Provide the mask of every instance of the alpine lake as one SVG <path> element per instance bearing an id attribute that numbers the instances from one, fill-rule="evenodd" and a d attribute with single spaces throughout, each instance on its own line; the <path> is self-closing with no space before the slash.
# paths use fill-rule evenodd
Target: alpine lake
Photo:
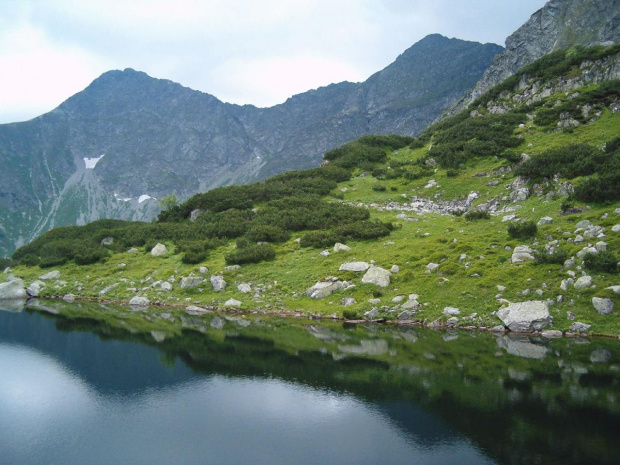
<path id="1" fill-rule="evenodd" d="M 193 316 L 160 308 L 135 310 L 105 305 L 42 300 L 31 303 L 0 301 L 0 464 L 332 464 L 620 464 L 620 343 L 617 339 L 545 338 L 471 331 L 437 331 L 400 325 L 348 325 L 338 322 L 250 315 L 213 314 Z"/>

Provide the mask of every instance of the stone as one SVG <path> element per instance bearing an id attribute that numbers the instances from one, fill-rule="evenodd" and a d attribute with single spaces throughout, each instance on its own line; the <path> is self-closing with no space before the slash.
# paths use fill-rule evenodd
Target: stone
<path id="1" fill-rule="evenodd" d="M 167 282 L 163 282 L 160 284 L 160 288 L 165 291 L 172 291 L 173 287 L 171 283 Z"/>
<path id="2" fill-rule="evenodd" d="M 322 281 L 317 283 L 306 291 L 306 295 L 311 298 L 318 299 L 324 298 L 330 295 L 335 291 L 343 289 L 345 286 L 344 282 L 340 281 Z"/>
<path id="3" fill-rule="evenodd" d="M 350 306 L 355 304 L 358 302 L 352 297 L 346 297 L 341 300 L 341 305 L 344 306 Z"/>
<path id="4" fill-rule="evenodd" d="M 72 302 L 75 300 L 76 296 L 70 293 L 69 294 L 65 294 L 62 299 L 63 300 L 67 302 Z"/>
<path id="5" fill-rule="evenodd" d="M 498 291 L 500 292 L 504 292 L 506 289 L 506 287 L 502 285 L 498 285 L 496 286 Z"/>
<path id="6" fill-rule="evenodd" d="M 582 276 L 577 279 L 574 285 L 575 289 L 584 289 L 588 288 L 592 286 L 592 277 L 587 275 L 586 276 Z"/>
<path id="7" fill-rule="evenodd" d="M 373 305 L 377 305 L 381 303 L 381 299 L 377 298 L 371 298 L 373 299 L 369 299 L 368 302 L 369 303 Z"/>
<path id="8" fill-rule="evenodd" d="M 461 313 L 459 309 L 454 307 L 445 307 L 443 311 L 443 314 L 446 316 L 452 317 L 460 315 L 460 313 Z"/>
<path id="9" fill-rule="evenodd" d="M 373 284 L 384 288 L 390 285 L 390 280 L 391 272 L 380 267 L 375 266 L 371 266 L 362 278 L 362 283 Z"/>
<path id="10" fill-rule="evenodd" d="M 101 245 L 104 246 L 109 246 L 113 245 L 114 241 L 114 238 L 110 236 L 106 237 L 101 240 Z"/>
<path id="11" fill-rule="evenodd" d="M 620 224 L 617 224 L 613 226 L 611 230 L 614 232 L 620 232 Z"/>
<path id="12" fill-rule="evenodd" d="M 377 319 L 380 315 L 380 314 L 379 310 L 375 307 L 374 306 L 371 310 L 364 313 L 364 318 L 370 320 Z"/>
<path id="13" fill-rule="evenodd" d="M 98 296 L 103 296 L 107 294 L 119 285 L 119 283 L 115 283 L 108 286 L 99 291 Z"/>
<path id="14" fill-rule="evenodd" d="M 539 331 L 547 327 L 551 322 L 551 317 L 549 313 L 549 307 L 547 301 L 525 301 L 527 302 L 512 303 L 506 307 L 500 308 L 497 312 L 498 317 L 512 332 L 522 332 Z"/>
<path id="15" fill-rule="evenodd" d="M 611 290 L 616 294 L 620 294 L 620 285 L 613 285 L 615 286 L 610 286 L 605 289 Z"/>
<path id="16" fill-rule="evenodd" d="M 150 305 L 150 301 L 145 297 L 138 296 L 134 296 L 129 302 L 129 305 L 133 307 L 147 307 Z"/>
<path id="17" fill-rule="evenodd" d="M 181 289 L 185 289 L 192 288 L 196 287 L 200 285 L 205 281 L 203 278 L 195 276 L 189 276 L 181 278 L 179 285 Z"/>
<path id="18" fill-rule="evenodd" d="M 576 224 L 576 228 L 590 229 L 593 225 L 592 224 L 589 220 L 582 220 Z"/>
<path id="19" fill-rule="evenodd" d="M 37 297 L 45 286 L 45 283 L 39 280 L 34 280 L 26 289 L 27 294 L 32 297 Z"/>
<path id="20" fill-rule="evenodd" d="M 366 262 L 346 262 L 339 266 L 339 271 L 346 271 L 361 272 L 366 271 L 370 268 L 370 264 Z"/>
<path id="21" fill-rule="evenodd" d="M 338 242 L 334 245 L 333 250 L 335 252 L 341 252 L 350 251 L 351 249 L 350 247 L 344 244 Z"/>
<path id="22" fill-rule="evenodd" d="M 190 305 L 186 307 L 185 308 L 185 312 L 189 315 L 199 316 L 200 315 L 204 315 L 208 313 L 211 313 L 211 310 L 207 310 L 206 308 L 195 306 L 197 305 Z"/>
<path id="23" fill-rule="evenodd" d="M 614 304 L 610 298 L 606 298 L 592 297 L 592 303 L 596 311 L 601 315 L 606 315 L 611 314 L 614 308 Z"/>
<path id="24" fill-rule="evenodd" d="M 397 317 L 398 320 L 408 320 L 412 319 L 415 315 L 416 314 L 414 311 L 404 310 L 406 311 L 402 311 Z"/>
<path id="25" fill-rule="evenodd" d="M 24 283 L 21 279 L 17 278 L 0 284 L 0 300 L 13 299 L 26 299 L 28 296 L 25 288 Z"/>
<path id="26" fill-rule="evenodd" d="M 151 256 L 156 257 L 161 256 L 167 253 L 168 251 L 165 245 L 160 243 L 157 243 L 153 248 L 151 251 Z"/>
<path id="27" fill-rule="evenodd" d="M 228 300 L 224 303 L 225 308 L 226 307 L 232 307 L 237 308 L 241 307 L 242 303 L 242 302 L 232 298 Z"/>
<path id="28" fill-rule="evenodd" d="M 400 269 L 398 265 L 393 265 L 390 270 L 391 273 L 395 274 L 399 273 Z"/>
<path id="29" fill-rule="evenodd" d="M 538 226 L 541 226 L 552 223 L 553 222 L 553 218 L 548 216 L 544 216 L 546 217 L 542 217 L 538 222 Z"/>
<path id="30" fill-rule="evenodd" d="M 330 252 L 327 250 L 323 250 L 320 254 L 321 256 L 326 257 L 330 255 Z"/>
<path id="31" fill-rule="evenodd" d="M 598 250 L 594 247 L 585 247 L 576 254 L 577 258 L 583 259 L 586 255 L 591 254 L 597 254 Z"/>
<path id="32" fill-rule="evenodd" d="M 403 295 L 399 295 L 391 299 L 393 303 L 398 303 L 402 302 L 405 298 L 405 296 Z"/>
<path id="33" fill-rule="evenodd" d="M 59 271 L 58 270 L 54 270 L 40 276 L 39 277 L 40 280 L 46 280 L 59 279 L 61 275 Z"/>
<path id="34" fill-rule="evenodd" d="M 130 248 L 127 252 L 130 253 L 136 253 L 140 251 L 138 250 L 140 249 L 134 247 Z"/>
<path id="35" fill-rule="evenodd" d="M 590 354 L 590 359 L 592 363 L 607 363 L 611 360 L 612 356 L 612 354 L 609 350 L 605 349 L 597 349 Z"/>
<path id="36" fill-rule="evenodd" d="M 459 323 L 459 318 L 455 317 L 450 317 L 446 322 L 447 325 L 449 326 L 453 326 Z"/>
<path id="37" fill-rule="evenodd" d="M 584 332 L 588 331 L 591 326 L 591 325 L 580 322 L 573 322 L 569 328 L 569 329 L 574 332 Z"/>
<path id="38" fill-rule="evenodd" d="M 595 246 L 596 250 L 600 252 L 608 250 L 607 249 L 607 243 L 603 241 L 600 241 L 595 244 Z"/>
<path id="39" fill-rule="evenodd" d="M 563 336 L 563 335 L 562 331 L 556 330 L 546 330 L 541 333 L 542 336 L 546 338 L 558 338 Z"/>
<path id="40" fill-rule="evenodd" d="M 119 268 L 124 268 L 128 265 L 125 263 L 120 263 L 116 266 Z"/>
<path id="41" fill-rule="evenodd" d="M 210 281 L 215 292 L 220 292 L 226 289 L 227 284 L 223 277 L 218 275 L 213 275 L 210 277 Z"/>
<path id="42" fill-rule="evenodd" d="M 420 307 L 420 303 L 417 300 L 417 298 L 411 298 L 406 302 L 404 303 L 400 306 L 401 310 L 416 310 Z"/>
<path id="43" fill-rule="evenodd" d="M 237 286 L 238 291 L 244 293 L 251 293 L 251 288 L 250 284 L 244 283 L 242 283 Z"/>
<path id="44" fill-rule="evenodd" d="M 533 252 L 531 248 L 527 246 L 518 246 L 514 248 L 511 259 L 511 263 L 518 263 L 528 261 L 533 261 L 534 259 Z"/>
<path id="45" fill-rule="evenodd" d="M 198 272 L 201 274 L 207 274 L 208 272 L 208 268 L 204 266 L 202 266 L 198 268 Z"/>

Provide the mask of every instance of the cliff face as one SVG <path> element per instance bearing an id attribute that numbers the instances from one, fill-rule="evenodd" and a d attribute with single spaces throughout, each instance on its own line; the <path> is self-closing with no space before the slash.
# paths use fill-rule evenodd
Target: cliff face
<path id="1" fill-rule="evenodd" d="M 69 99 L 53 111 L 28 122 L 0 126 L 0 245 L 0 256 L 10 254 L 13 249 L 55 226 L 82 224 L 102 217 L 150 221 L 159 210 L 156 199 L 173 192 L 182 200 L 195 193 L 222 185 L 255 181 L 283 171 L 306 168 L 318 165 L 324 152 L 368 133 L 416 135 L 478 80 L 491 61 L 502 49 L 498 45 L 469 42 L 432 35 L 415 44 L 390 65 L 362 83 L 339 83 L 294 96 L 281 105 L 262 109 L 249 105 L 240 106 L 223 103 L 213 96 L 186 88 L 171 81 L 156 79 L 130 69 L 105 73 L 84 90 Z"/>
<path id="2" fill-rule="evenodd" d="M 490 89 L 515 73 L 520 69 L 547 54 L 556 50 L 569 48 L 575 46 L 610 45 L 620 41 L 620 0 L 550 0 L 543 8 L 534 13 L 528 21 L 510 36 L 506 40 L 506 49 L 496 57 L 472 90 L 467 93 L 458 103 L 442 116 L 451 116 L 465 108 L 474 100 Z"/>

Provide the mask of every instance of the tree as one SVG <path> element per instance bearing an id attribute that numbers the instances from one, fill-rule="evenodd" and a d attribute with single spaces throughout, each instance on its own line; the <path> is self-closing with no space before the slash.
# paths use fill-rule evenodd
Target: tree
<path id="1" fill-rule="evenodd" d="M 172 209 L 173 208 L 178 206 L 178 202 L 176 194 L 172 193 L 165 196 L 160 200 L 159 204 L 162 211 L 167 211 Z"/>

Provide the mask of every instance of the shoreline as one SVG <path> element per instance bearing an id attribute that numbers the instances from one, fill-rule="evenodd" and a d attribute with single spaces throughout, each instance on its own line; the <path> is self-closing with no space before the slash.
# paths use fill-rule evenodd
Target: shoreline
<path id="1" fill-rule="evenodd" d="M 325 316 L 317 314 L 305 314 L 300 311 L 283 309 L 270 311 L 266 310 L 244 310 L 237 308 L 221 308 L 217 307 L 163 303 L 159 301 L 150 302 L 148 306 L 131 306 L 128 300 L 114 299 L 104 299 L 97 297 L 73 296 L 72 300 L 67 300 L 64 296 L 53 295 L 49 296 L 31 296 L 23 302 L 25 307 L 30 300 L 43 300 L 62 301 L 67 303 L 80 302 L 86 302 L 127 306 L 133 309 L 147 309 L 151 307 L 166 309 L 180 309 L 191 315 L 197 316 L 218 313 L 236 315 L 261 315 L 286 318 L 304 318 L 309 320 L 326 321 L 340 321 L 345 325 L 382 324 L 388 325 L 407 326 L 443 331 L 452 330 L 475 331 L 503 334 L 512 334 L 530 337 L 542 337 L 546 339 L 573 338 L 599 338 L 620 340 L 620 336 L 598 333 L 581 333 L 565 332 L 558 330 L 549 330 L 561 332 L 561 335 L 544 335 L 545 331 L 517 332 L 504 328 L 470 325 L 462 326 L 439 324 L 426 324 L 428 320 L 391 320 L 383 318 L 369 320 L 363 319 L 349 320 L 343 317 Z M 188 307 L 196 307 L 195 313 L 188 311 Z"/>

